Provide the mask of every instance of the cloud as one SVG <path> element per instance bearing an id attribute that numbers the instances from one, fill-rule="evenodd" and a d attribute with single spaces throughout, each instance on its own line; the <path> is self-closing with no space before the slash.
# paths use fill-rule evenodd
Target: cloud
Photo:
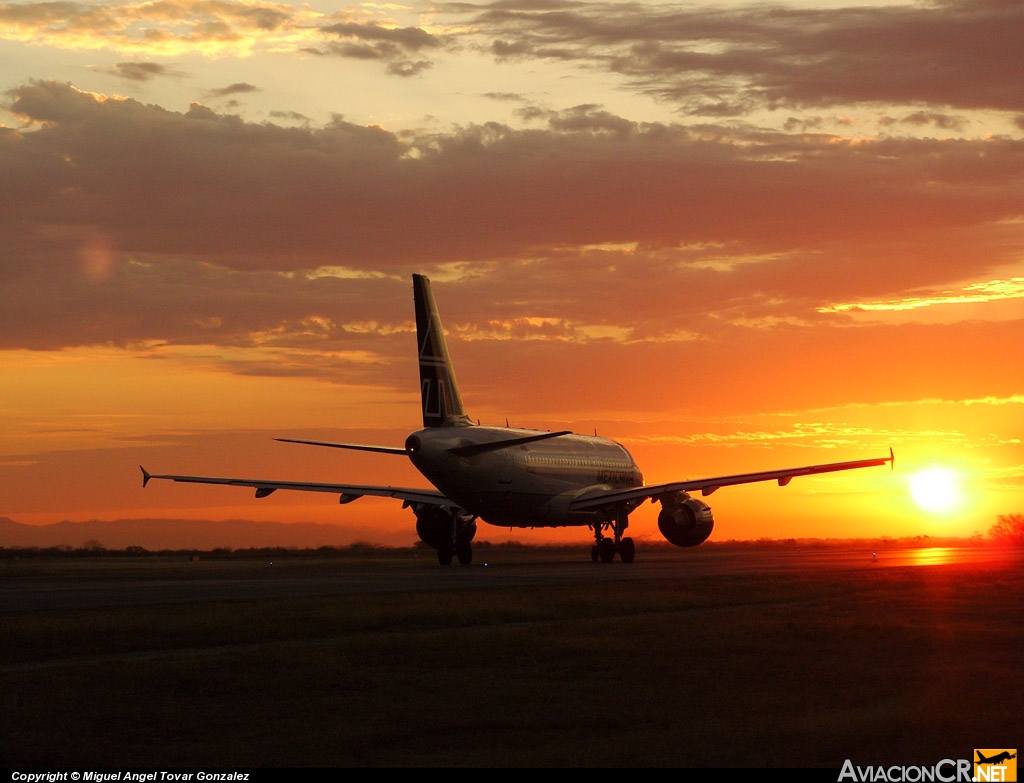
<path id="1" fill-rule="evenodd" d="M 222 88 L 212 89 L 207 92 L 207 96 L 216 98 L 225 97 L 231 95 L 258 92 L 260 89 L 250 83 L 240 82 Z"/>
<path id="2" fill-rule="evenodd" d="M 112 73 L 123 78 L 134 81 L 148 81 L 161 76 L 172 76 L 179 77 L 185 75 L 166 66 L 153 62 L 122 62 L 114 65 L 111 69 Z"/>
<path id="3" fill-rule="evenodd" d="M 540 114 L 530 130 L 489 123 L 442 132 L 395 132 L 336 119 L 319 127 L 254 123 L 196 104 L 185 114 L 52 82 L 32 82 L 8 93 L 9 107 L 26 125 L 0 132 L 0 348 L 48 350 L 83 345 L 137 345 L 155 356 L 193 345 L 219 357 L 219 347 L 231 346 L 232 359 L 218 364 L 230 373 L 303 375 L 369 386 L 412 388 L 396 369 L 408 366 L 410 325 L 408 273 L 419 270 L 434 276 L 453 343 L 475 375 L 474 395 L 510 410 L 563 410 L 569 388 L 581 406 L 614 404 L 629 388 L 631 408 L 667 409 L 686 401 L 713 410 L 748 404 L 750 378 L 773 378 L 762 404 L 810 405 L 823 394 L 864 399 L 916 398 L 931 388 L 964 398 L 1004 395 L 1003 385 L 988 386 L 992 369 L 950 374 L 949 366 L 998 367 L 1019 342 L 1020 320 L 960 327 L 852 325 L 848 313 L 819 310 L 839 302 L 882 302 L 953 287 L 1020 260 L 1023 142 L 1006 139 L 846 139 L 825 134 L 788 134 L 737 127 L 634 122 L 592 104 Z M 828 384 L 807 376 L 827 366 Z M 664 379 L 657 384 L 636 383 L 653 373 Z M 516 350 L 494 353 L 514 337 Z"/>
<path id="4" fill-rule="evenodd" d="M 406 52 L 416 52 L 426 48 L 437 48 L 441 43 L 437 37 L 417 27 L 393 28 L 384 26 L 378 23 L 363 23 L 346 22 L 320 27 L 322 33 L 335 36 L 340 38 L 391 46 Z"/>
<path id="5" fill-rule="evenodd" d="M 541 114 L 548 127 L 526 131 L 492 123 L 435 134 L 398 133 L 336 119 L 320 128 L 298 128 L 252 123 L 196 105 L 187 115 L 86 92 L 55 82 L 36 82 L 11 91 L 9 105 L 30 127 L 5 136 L 6 209 L 0 219 L 15 237 L 31 225 L 35 235 L 61 239 L 48 225 L 98 226 L 126 253 L 193 253 L 235 267 L 307 268 L 330 262 L 354 265 L 525 257 L 563 247 L 637 242 L 644 252 L 672 251 L 666 265 L 717 256 L 748 258 L 771 253 L 812 253 L 848 243 L 881 242 L 916 255 L 930 254 L 932 268 L 943 268 L 945 233 L 990 225 L 1020 215 L 1022 142 L 999 138 L 969 142 L 921 139 L 846 140 L 826 135 L 791 135 L 725 127 L 632 122 L 593 105 Z M 16 176 L 29 167 L 38 172 L 34 177 Z"/>
<path id="6" fill-rule="evenodd" d="M 853 311 L 897 311 L 912 310 L 940 305 L 975 304 L 1011 299 L 1024 299 L 1024 278 L 1012 278 L 1007 280 L 995 280 L 967 285 L 958 291 L 944 291 L 925 296 L 912 296 L 891 300 L 872 302 L 842 303 L 818 308 L 819 312 L 835 313 Z"/>
<path id="7" fill-rule="evenodd" d="M 401 59 L 388 63 L 387 70 L 390 74 L 403 77 L 409 77 L 414 76 L 432 67 L 432 62 L 428 60 L 418 60 L 414 61 Z"/>
<path id="8" fill-rule="evenodd" d="M 1024 83 L 1016 76 L 1024 70 L 1024 51 L 1019 45 L 1019 31 L 1024 24 L 1024 5 L 996 0 L 977 0 L 970 2 L 918 3 L 906 5 L 817 9 L 797 8 L 779 3 L 723 7 L 592 3 L 532 3 L 452 4 L 443 7 L 451 13 L 469 16 L 471 27 L 490 40 L 489 48 L 498 59 L 551 59 L 602 68 L 625 77 L 635 87 L 681 105 L 688 112 L 710 116 L 735 115 L 759 107 L 830 107 L 860 103 L 922 104 L 1018 112 L 1024 100 Z"/>
<path id="9" fill-rule="evenodd" d="M 402 27 L 387 19 L 365 20 L 368 10 L 354 7 L 329 14 L 304 6 L 255 0 L 163 0 L 157 3 L 111 3 L 101 7 L 85 2 L 42 2 L 0 6 L 0 39 L 33 42 L 45 40 L 47 46 L 73 50 L 111 50 L 158 56 L 180 56 L 193 53 L 214 57 L 228 56 L 247 57 L 256 52 L 332 54 L 385 61 L 389 73 L 406 77 L 420 72 L 431 65 L 428 60 L 408 56 L 442 44 L 436 36 L 418 27 Z M 155 76 L 152 63 L 129 63 L 117 67 L 119 75 L 138 81 Z M 333 39 L 325 49 L 322 44 L 325 36 Z"/>
<path id="10" fill-rule="evenodd" d="M 288 110 L 273 110 L 268 114 L 272 119 L 288 121 L 306 124 L 310 123 L 310 118 L 302 113 Z"/>
<path id="11" fill-rule="evenodd" d="M 438 48 L 443 44 L 439 38 L 418 27 L 388 27 L 375 22 L 364 23 L 344 22 L 320 27 L 321 32 L 341 40 L 329 42 L 326 53 L 342 57 L 369 60 L 381 60 L 387 63 L 387 71 L 393 75 L 404 77 L 414 76 L 431 67 L 431 61 L 424 59 L 413 59 L 424 50 Z"/>
<path id="12" fill-rule="evenodd" d="M 887 126 L 900 123 L 916 126 L 932 125 L 938 129 L 956 132 L 963 132 L 969 123 L 966 117 L 939 112 L 916 111 L 906 115 L 899 119 L 885 117 L 880 120 L 880 125 Z"/>
<path id="13" fill-rule="evenodd" d="M 358 6 L 326 14 L 306 5 L 243 0 L 166 0 L 158 3 L 135 3 L 35 2 L 0 5 L 0 37 L 75 50 L 110 50 L 154 56 L 206 55 L 247 57 L 260 50 L 292 55 L 308 53 L 381 61 L 392 75 L 407 76 L 420 73 L 433 63 L 425 53 L 446 50 L 484 50 L 509 63 L 541 59 L 600 69 L 623 79 L 623 85 L 677 105 L 685 112 L 708 117 L 738 116 L 755 109 L 826 109 L 856 105 L 915 107 L 939 127 L 957 111 L 993 110 L 1018 115 L 1024 102 L 1024 55 L 1017 32 L 1024 26 L 1024 5 L 997 0 L 970 0 L 820 9 L 774 3 L 739 6 L 702 6 L 545 0 L 541 2 L 447 3 L 431 9 L 431 26 L 405 25 L 383 15 L 389 6 Z"/>
<path id="14" fill-rule="evenodd" d="M 719 425 L 719 431 L 694 432 L 682 435 L 662 435 L 642 436 L 625 439 L 626 444 L 679 445 L 701 444 L 732 448 L 755 444 L 773 446 L 783 443 L 787 445 L 817 449 L 828 449 L 857 446 L 867 442 L 902 443 L 913 440 L 934 441 L 937 437 L 949 442 L 966 441 L 964 434 L 956 431 L 931 432 L 892 430 L 877 427 L 855 426 L 837 421 L 824 422 L 789 423 L 784 427 L 772 429 L 741 429 L 745 424 L 731 422 Z"/>
<path id="15" fill-rule="evenodd" d="M 228 53 L 247 54 L 257 45 L 280 44 L 302 35 L 303 26 L 319 18 L 319 14 L 285 4 L 254 1 L 226 0 L 210 3 L 199 0 L 165 0 L 158 3 L 114 3 L 101 6 L 84 2 L 34 2 L 0 6 L 0 36 L 10 40 L 34 41 L 44 37 L 48 46 L 79 50 L 101 49 L 166 55 L 197 51 L 209 54 Z"/>

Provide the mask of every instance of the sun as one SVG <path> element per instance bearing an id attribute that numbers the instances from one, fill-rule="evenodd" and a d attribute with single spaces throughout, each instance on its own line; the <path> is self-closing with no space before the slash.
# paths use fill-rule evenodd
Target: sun
<path id="1" fill-rule="evenodd" d="M 954 470 L 942 467 L 933 467 L 919 471 L 913 475 L 910 481 L 910 490 L 914 500 L 921 509 L 934 513 L 950 513 L 960 506 L 961 498 L 958 475 Z"/>

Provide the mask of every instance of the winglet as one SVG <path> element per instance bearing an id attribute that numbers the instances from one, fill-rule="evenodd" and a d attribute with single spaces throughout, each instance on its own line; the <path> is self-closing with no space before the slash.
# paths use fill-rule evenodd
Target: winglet
<path id="1" fill-rule="evenodd" d="M 145 488 L 152 477 L 145 469 L 145 468 L 140 465 L 140 469 L 143 475 L 143 488 Z"/>
<path id="2" fill-rule="evenodd" d="M 894 470 L 895 459 L 892 447 L 890 447 L 890 457 L 889 459 L 891 470 Z"/>

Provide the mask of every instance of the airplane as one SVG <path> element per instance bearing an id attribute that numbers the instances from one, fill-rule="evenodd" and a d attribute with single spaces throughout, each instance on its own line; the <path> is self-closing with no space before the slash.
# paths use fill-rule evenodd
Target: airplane
<path id="1" fill-rule="evenodd" d="M 1003 762 L 1017 757 L 1017 753 L 1012 753 L 1005 751 L 999 753 L 990 758 L 986 758 L 980 751 L 976 751 L 978 757 L 977 764 L 990 764 L 997 765 Z"/>
<path id="2" fill-rule="evenodd" d="M 407 437 L 403 448 L 276 437 L 281 442 L 406 456 L 433 487 L 419 488 L 225 478 L 150 473 L 141 466 L 144 487 L 153 479 L 255 488 L 255 498 L 264 498 L 281 489 L 336 494 L 343 505 L 365 496 L 395 497 L 414 512 L 418 537 L 437 552 L 438 563 L 449 566 L 455 556 L 461 564 L 470 565 L 478 520 L 497 526 L 515 528 L 581 526 L 593 531 L 592 561 L 611 563 L 617 554 L 623 563 L 634 562 L 635 543 L 625 535 L 630 513 L 647 500 L 661 505 L 657 526 L 666 540 L 679 547 L 698 546 L 710 536 L 715 521 L 709 505 L 688 493 L 699 490 L 706 497 L 722 487 L 773 480 L 785 487 L 794 477 L 894 464 L 892 448 L 886 457 L 678 481 L 648 486 L 628 450 L 614 440 L 564 431 L 543 431 L 475 425 L 465 411 L 429 279 L 413 274 L 423 427 Z"/>

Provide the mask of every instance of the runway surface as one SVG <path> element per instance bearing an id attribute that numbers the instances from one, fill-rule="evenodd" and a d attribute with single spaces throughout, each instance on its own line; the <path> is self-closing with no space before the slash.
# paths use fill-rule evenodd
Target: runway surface
<path id="1" fill-rule="evenodd" d="M 497 548 L 479 553 L 473 566 L 439 567 L 429 553 L 390 556 L 379 560 L 289 557 L 275 562 L 252 559 L 191 561 L 152 557 L 126 561 L 111 558 L 99 564 L 73 561 L 63 568 L 51 561 L 36 563 L 29 561 L 0 564 L 0 613 L 119 606 L 386 592 L 479 589 L 525 586 L 712 577 L 755 572 L 805 572 L 951 565 L 1004 566 L 1008 563 L 1022 564 L 1022 550 L 999 550 L 985 547 L 905 549 L 873 552 L 861 549 L 820 547 L 802 549 L 779 547 L 707 547 L 694 550 L 639 550 L 636 563 L 592 564 L 581 549 L 577 560 L 572 553 L 547 554 L 511 553 Z"/>

